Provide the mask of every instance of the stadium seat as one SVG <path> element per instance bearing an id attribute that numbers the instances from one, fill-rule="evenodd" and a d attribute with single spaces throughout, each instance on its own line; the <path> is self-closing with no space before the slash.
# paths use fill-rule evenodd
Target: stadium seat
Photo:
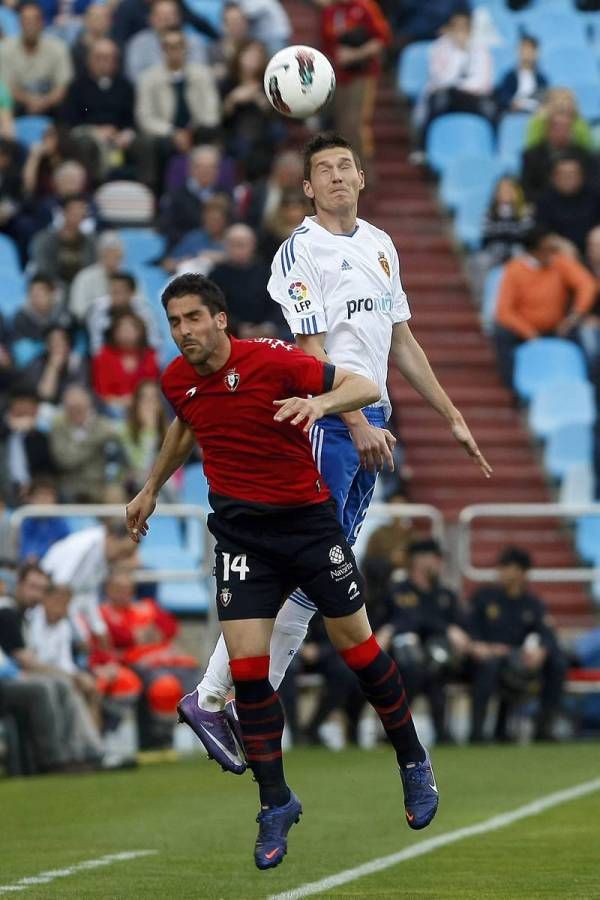
<path id="1" fill-rule="evenodd" d="M 574 342 L 559 338 L 539 338 L 525 343 L 518 347 L 515 356 L 514 387 L 520 396 L 529 399 L 537 391 L 555 382 L 586 381 L 587 377 L 584 353 Z"/>
<path id="2" fill-rule="evenodd" d="M 142 264 L 134 267 L 134 274 L 144 292 L 152 307 L 160 313 L 162 313 L 162 308 L 160 300 L 161 295 L 171 276 L 168 275 L 161 267 Z"/>
<path id="3" fill-rule="evenodd" d="M 21 29 L 19 17 L 13 10 L 6 6 L 2 5 L 0 8 L 0 31 L 3 37 L 16 37 L 21 33 Z"/>
<path id="4" fill-rule="evenodd" d="M 183 483 L 181 495 L 182 502 L 193 504 L 200 505 L 209 511 L 208 494 L 208 483 L 204 471 L 202 463 L 193 463 L 184 467 L 183 472 Z"/>
<path id="5" fill-rule="evenodd" d="M 588 45 L 569 44 L 561 45 L 554 45 L 542 51 L 540 61 L 540 67 L 548 79 L 550 85 L 555 86 L 571 87 L 582 82 L 589 82 L 593 83 L 599 81 L 598 67 L 593 52 Z"/>
<path id="6" fill-rule="evenodd" d="M 558 479 L 563 478 L 572 466 L 580 464 L 591 463 L 593 452 L 593 431 L 588 425 L 568 425 L 551 432 L 545 447 L 544 458 L 544 465 L 549 474 Z"/>
<path id="7" fill-rule="evenodd" d="M 590 122 L 595 122 L 600 120 L 600 81 L 592 82 L 579 82 L 571 86 L 576 96 L 580 112 L 583 117 Z"/>
<path id="8" fill-rule="evenodd" d="M 579 16 L 564 6 L 555 3 L 550 6 L 538 7 L 527 11 L 519 16 L 519 26 L 525 33 L 533 35 L 539 42 L 543 50 L 558 45 L 564 45 L 566 35 L 570 45 L 585 45 L 587 40 L 586 29 Z"/>
<path id="9" fill-rule="evenodd" d="M 481 189 L 477 189 L 465 193 L 461 198 L 456 210 L 456 216 L 454 222 L 454 233 L 458 240 L 465 246 L 472 250 L 478 249 L 481 243 L 482 229 L 484 217 L 489 204 L 490 192 Z"/>
<path id="10" fill-rule="evenodd" d="M 8 235 L 0 234 L 0 274 L 3 276 L 6 270 L 7 271 L 23 278 L 19 255 L 14 241 Z"/>
<path id="11" fill-rule="evenodd" d="M 193 571 L 199 568 L 200 560 L 200 555 L 198 551 L 195 555 L 188 550 L 180 547 L 162 547 L 159 555 L 156 551 L 156 547 L 144 539 L 140 542 L 140 556 L 143 566 L 147 569 L 178 569 L 186 571 Z"/>
<path id="12" fill-rule="evenodd" d="M 422 92 L 426 84 L 428 76 L 429 52 L 432 41 L 418 41 L 407 46 L 402 52 L 398 62 L 397 79 L 398 90 L 413 102 Z"/>
<path id="13" fill-rule="evenodd" d="M 541 388 L 533 395 L 529 411 L 529 424 L 535 435 L 546 438 L 555 430 L 567 425 L 583 425 L 592 426 L 596 416 L 594 394 L 592 386 L 589 382 L 577 381 L 566 381 L 552 383 Z"/>
<path id="14" fill-rule="evenodd" d="M 223 18 L 223 8 L 224 4 L 223 0 L 183 0 L 183 5 L 192 13 L 201 17 L 207 21 L 218 31 L 220 32 L 222 28 Z"/>
<path id="15" fill-rule="evenodd" d="M 585 516 L 580 518 L 576 521 L 575 536 L 575 543 L 578 553 L 585 559 L 600 565 L 600 517 L 594 516 Z"/>
<path id="16" fill-rule="evenodd" d="M 153 224 L 155 209 L 155 199 L 151 190 L 144 185 L 134 181 L 122 180 L 107 182 L 97 189 L 94 196 L 99 218 L 104 226 L 131 226 L 149 226 Z"/>
<path id="17" fill-rule="evenodd" d="M 442 172 L 456 157 L 466 155 L 489 156 L 493 155 L 493 130 L 491 124 L 481 116 L 465 113 L 449 113 L 438 118 L 433 121 L 428 131 L 426 143 L 426 149 L 428 162 L 435 171 Z"/>
<path id="18" fill-rule="evenodd" d="M 489 48 L 493 61 L 494 82 L 496 86 L 500 84 L 507 72 L 514 68 L 517 63 L 516 42 L 508 44 L 504 43 L 498 46 L 493 46 Z"/>
<path id="19" fill-rule="evenodd" d="M 28 148 L 35 144 L 40 142 L 48 127 L 52 124 L 52 120 L 46 116 L 36 115 L 26 115 L 15 118 L 15 137 L 18 143 L 25 145 Z"/>
<path id="20" fill-rule="evenodd" d="M 156 259 L 161 257 L 165 249 L 165 238 L 151 228 L 119 228 L 118 233 L 123 243 L 125 264 L 128 268 L 149 263 Z"/>
<path id="21" fill-rule="evenodd" d="M 445 206 L 451 209 L 456 208 L 465 192 L 478 190 L 490 197 L 501 172 L 497 159 L 489 156 L 469 156 L 456 157 L 447 167 L 443 173 L 440 186 L 440 197 Z"/>
<path id="22" fill-rule="evenodd" d="M 159 584 L 157 591 L 157 601 L 163 608 L 176 615 L 197 614 L 203 614 L 207 612 L 209 604 L 209 592 L 206 584 L 204 580 L 197 582 L 163 582 Z"/>
<path id="23" fill-rule="evenodd" d="M 594 493 L 595 481 L 593 467 L 589 462 L 584 462 L 571 465 L 562 479 L 560 487 L 559 502 L 562 504 L 591 503 L 594 499 Z"/>
<path id="24" fill-rule="evenodd" d="M 168 548 L 183 549 L 182 521 L 178 518 L 170 516 L 155 514 L 152 518 L 148 533 L 144 539 L 145 543 L 155 551 L 160 550 L 161 554 L 164 548 Z"/>
<path id="25" fill-rule="evenodd" d="M 15 272 L 11 269 L 6 269 L 0 265 L 0 314 L 8 318 L 12 317 L 23 303 L 25 299 L 27 290 L 25 280 L 23 275 Z"/>
<path id="26" fill-rule="evenodd" d="M 518 174 L 521 169 L 523 152 L 526 134 L 530 119 L 530 114 L 509 112 L 502 117 L 498 130 L 498 155 L 505 170 L 513 174 Z"/>
<path id="27" fill-rule="evenodd" d="M 483 331 L 487 334 L 491 334 L 494 327 L 496 309 L 499 286 L 504 272 L 504 266 L 496 266 L 487 273 L 484 284 L 481 312 L 481 321 Z"/>

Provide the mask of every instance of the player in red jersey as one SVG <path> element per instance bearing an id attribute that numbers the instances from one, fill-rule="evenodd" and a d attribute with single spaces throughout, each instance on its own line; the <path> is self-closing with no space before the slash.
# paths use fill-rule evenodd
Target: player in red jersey
<path id="1" fill-rule="evenodd" d="M 217 608 L 229 654 L 241 732 L 248 762 L 259 785 L 261 807 L 254 862 L 261 869 L 279 865 L 287 851 L 287 833 L 303 811 L 299 800 L 285 783 L 281 747 L 283 709 L 268 679 L 270 638 L 277 610 L 292 587 L 300 585 L 320 609 L 331 641 L 358 678 L 367 700 L 374 706 L 396 752 L 404 787 L 407 820 L 413 828 L 425 827 L 436 813 L 438 796 L 429 758 L 416 735 L 399 670 L 374 639 L 364 606 L 362 578 L 336 515 L 334 502 L 314 463 L 307 432 L 312 423 L 326 414 L 361 408 L 379 399 L 379 389 L 369 380 L 307 355 L 295 346 L 273 339 L 239 341 L 227 335 L 227 315 L 224 295 L 214 283 L 200 275 L 182 275 L 169 283 L 162 296 L 173 338 L 182 352 L 163 373 L 162 389 L 177 413 L 144 488 L 127 507 L 127 524 L 134 542 L 146 534 L 160 488 L 188 456 L 195 439 L 202 446 L 213 511 L 207 524 L 216 541 Z M 200 716 L 194 692 L 179 703 L 181 715 L 196 732 L 210 730 L 210 722 Z"/>

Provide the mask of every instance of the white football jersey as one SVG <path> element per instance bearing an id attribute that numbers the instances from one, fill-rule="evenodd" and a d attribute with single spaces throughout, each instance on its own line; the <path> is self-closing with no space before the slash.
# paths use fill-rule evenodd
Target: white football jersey
<path id="1" fill-rule="evenodd" d="M 391 239 L 385 232 L 359 218 L 351 235 L 333 234 L 308 216 L 282 245 L 274 257 L 268 288 L 270 296 L 281 305 L 292 334 L 309 334 L 326 333 L 325 349 L 332 363 L 372 379 L 380 387 L 382 404 L 387 419 L 391 411 L 386 385 L 393 324 L 410 319 L 408 302 L 400 280 L 398 255 Z"/>

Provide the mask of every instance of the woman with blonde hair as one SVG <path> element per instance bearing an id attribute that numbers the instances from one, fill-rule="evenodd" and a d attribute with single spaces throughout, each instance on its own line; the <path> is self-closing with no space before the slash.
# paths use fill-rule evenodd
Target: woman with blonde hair
<path id="1" fill-rule="evenodd" d="M 532 118 L 527 129 L 526 140 L 526 149 L 535 146 L 547 140 L 549 123 L 552 117 L 556 115 L 568 116 L 571 120 L 571 143 L 576 146 L 588 150 L 593 149 L 593 137 L 591 129 L 588 123 L 580 114 L 576 98 L 571 89 L 560 87 L 549 88 L 545 95 L 544 101 L 540 109 Z"/>

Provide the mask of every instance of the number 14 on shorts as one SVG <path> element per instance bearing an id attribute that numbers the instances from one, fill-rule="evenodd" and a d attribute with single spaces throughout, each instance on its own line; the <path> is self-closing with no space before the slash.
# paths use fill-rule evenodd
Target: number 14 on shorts
<path id="1" fill-rule="evenodd" d="M 240 581 L 244 581 L 250 570 L 247 564 L 247 558 L 246 554 L 241 554 L 233 556 L 228 552 L 222 552 L 223 566 L 223 582 L 228 582 L 230 578 L 230 573 L 234 573 L 238 575 Z"/>

